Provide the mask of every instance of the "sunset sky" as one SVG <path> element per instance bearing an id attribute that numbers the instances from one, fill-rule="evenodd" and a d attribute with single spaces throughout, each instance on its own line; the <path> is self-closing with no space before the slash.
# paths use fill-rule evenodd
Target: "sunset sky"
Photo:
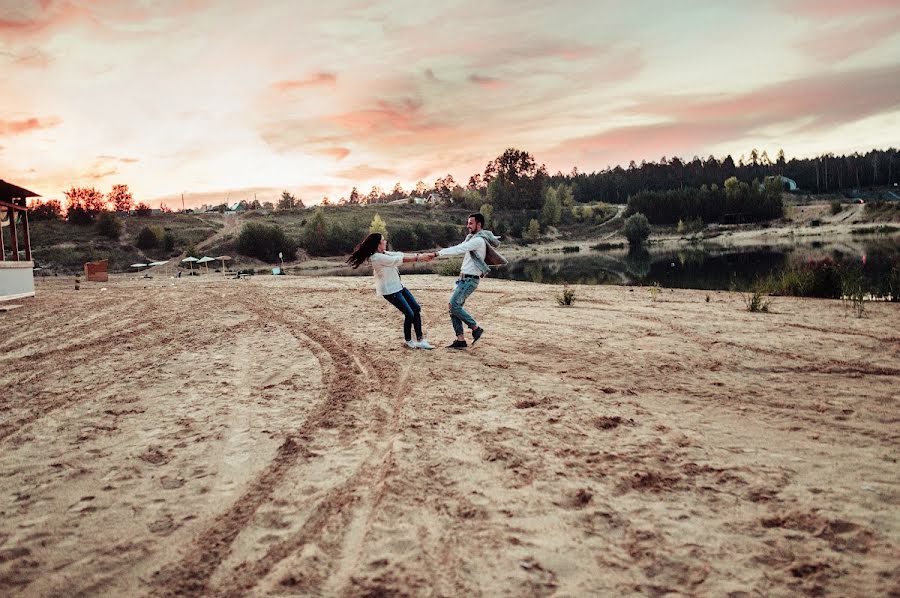
<path id="1" fill-rule="evenodd" d="M 670 1 L 491 1 L 354 0 L 261 2 L 240 1 L 0 0 L 0 178 L 62 201 L 62 191 L 74 185 L 93 186 L 106 193 L 116 183 L 128 184 L 138 200 L 179 207 L 182 192 L 188 206 L 246 199 L 273 201 L 286 188 L 309 204 L 348 195 L 354 185 L 364 193 L 377 184 L 389 191 L 398 180 L 405 189 L 450 173 L 461 184 L 509 146 L 529 151 L 552 172 L 589 171 L 668 156 L 747 155 L 751 148 L 797 157 L 895 147 L 900 143 L 900 3 L 896 0 Z"/>

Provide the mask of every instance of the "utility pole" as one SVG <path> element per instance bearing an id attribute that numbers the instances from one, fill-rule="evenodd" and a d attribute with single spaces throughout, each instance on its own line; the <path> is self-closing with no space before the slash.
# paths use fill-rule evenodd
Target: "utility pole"
<path id="1" fill-rule="evenodd" d="M 184 195 L 183 191 L 181 195 L 183 210 L 182 208 L 182 213 L 185 213 Z"/>

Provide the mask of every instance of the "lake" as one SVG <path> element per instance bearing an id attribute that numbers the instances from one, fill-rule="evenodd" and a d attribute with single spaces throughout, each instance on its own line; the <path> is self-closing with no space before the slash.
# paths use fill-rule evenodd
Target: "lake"
<path id="1" fill-rule="evenodd" d="M 593 284 L 658 285 L 670 288 L 689 288 L 713 290 L 746 289 L 764 276 L 813 261 L 832 260 L 840 264 L 858 266 L 867 279 L 876 280 L 890 274 L 892 268 L 900 267 L 900 236 L 895 234 L 825 240 L 799 240 L 795 242 L 749 245 L 731 245 L 713 242 L 651 247 L 634 251 L 623 249 L 581 251 L 577 253 L 540 253 L 512 260 L 509 266 L 493 273 L 491 277 L 550 284 Z"/>

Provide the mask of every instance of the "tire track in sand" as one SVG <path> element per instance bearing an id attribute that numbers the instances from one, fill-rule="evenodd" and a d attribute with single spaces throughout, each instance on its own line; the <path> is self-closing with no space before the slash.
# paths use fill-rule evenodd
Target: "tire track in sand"
<path id="1" fill-rule="evenodd" d="M 348 585 L 364 550 L 365 539 L 371 529 L 373 517 L 384 496 L 387 486 L 386 481 L 395 466 L 394 453 L 394 442 L 407 392 L 410 367 L 406 366 L 395 383 L 389 378 L 382 380 L 382 388 L 391 387 L 390 400 L 391 415 L 387 422 L 372 419 L 370 431 L 375 437 L 367 441 L 374 445 L 372 450 L 345 480 L 334 487 L 319 501 L 298 531 L 270 548 L 263 557 L 251 563 L 245 562 L 238 566 L 212 593 L 219 596 L 236 597 L 245 595 L 275 570 L 278 565 L 308 544 L 314 543 L 325 550 L 330 562 L 326 564 L 328 575 L 314 572 L 303 576 L 305 589 L 326 595 L 341 595 Z M 367 361 L 366 353 L 357 348 L 325 322 L 317 321 L 305 330 L 314 329 L 331 338 L 342 339 L 341 345 L 353 349 L 350 354 L 356 362 Z M 281 321 L 285 326 L 296 327 L 297 322 Z"/>
<path id="2" fill-rule="evenodd" d="M 298 462 L 312 459 L 315 455 L 303 446 L 319 428 L 347 425 L 338 418 L 349 406 L 363 396 L 372 377 L 368 371 L 361 370 L 359 364 L 367 362 L 345 348 L 349 343 L 319 322 L 301 314 L 293 314 L 299 321 L 284 318 L 278 310 L 253 302 L 254 297 L 242 299 L 248 311 L 255 314 L 258 324 L 275 321 L 289 330 L 299 343 L 309 348 L 319 361 L 325 388 L 324 397 L 312 411 L 302 426 L 283 442 L 270 463 L 228 510 L 216 516 L 185 550 L 182 559 L 155 572 L 151 581 L 153 588 L 151 596 L 198 596 L 210 593 L 209 583 L 213 574 L 230 553 L 233 542 L 263 504 L 269 502 L 276 488 Z M 359 469 L 347 483 L 331 492 L 331 500 L 327 501 L 310 516 L 297 536 L 301 539 L 316 531 L 348 502 L 351 491 L 365 475 Z M 272 566 L 287 555 L 292 543 L 282 543 L 280 552 L 274 548 L 255 566 L 237 569 L 232 587 L 252 588 Z"/>

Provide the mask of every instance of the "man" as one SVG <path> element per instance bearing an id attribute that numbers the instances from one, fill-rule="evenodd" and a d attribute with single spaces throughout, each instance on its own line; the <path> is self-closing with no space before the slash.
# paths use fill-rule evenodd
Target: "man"
<path id="1" fill-rule="evenodd" d="M 485 219 L 481 213 L 473 213 L 467 217 L 467 227 L 469 234 L 463 243 L 432 253 L 434 257 L 464 256 L 459 277 L 456 282 L 456 287 L 449 300 L 449 312 L 456 339 L 448 348 L 455 349 L 464 349 L 468 347 L 464 334 L 463 323 L 471 329 L 473 346 L 484 334 L 484 329 L 478 325 L 476 321 L 463 307 L 466 300 L 477 288 L 480 280 L 491 269 L 486 263 L 486 257 L 493 264 L 505 264 L 506 260 L 492 249 L 499 245 L 499 240 L 489 231 L 483 230 Z"/>

